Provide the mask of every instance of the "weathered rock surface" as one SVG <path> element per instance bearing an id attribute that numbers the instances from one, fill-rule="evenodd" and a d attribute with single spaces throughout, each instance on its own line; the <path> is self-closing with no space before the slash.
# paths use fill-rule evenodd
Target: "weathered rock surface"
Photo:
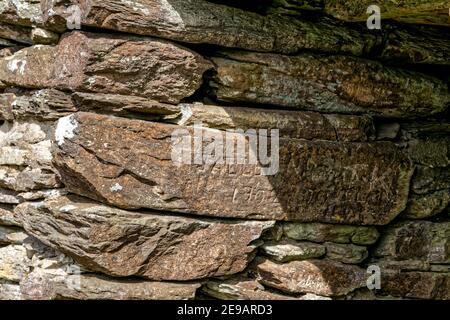
<path id="1" fill-rule="evenodd" d="M 408 147 L 407 151 L 411 158 L 415 163 L 433 168 L 434 167 L 446 167 L 450 166 L 450 136 L 439 137 L 435 137 L 431 136 L 431 137 L 423 139 L 413 139 L 408 142 Z"/>
<path id="2" fill-rule="evenodd" d="M 311 293 L 323 296 L 337 296 L 344 295 L 356 289 L 366 285 L 366 278 L 364 270 L 356 266 L 348 265 L 333 261 L 325 260 L 315 260 L 295 261 L 283 264 L 279 264 L 268 260 L 261 260 L 257 262 L 256 269 L 259 277 L 259 281 L 265 285 L 290 293 Z"/>
<path id="3" fill-rule="evenodd" d="M 59 35 L 57 33 L 44 29 L 37 27 L 36 27 L 32 29 L 31 34 L 31 38 L 34 44 L 39 44 L 48 45 L 55 44 L 57 43 L 59 39 Z"/>
<path id="4" fill-rule="evenodd" d="M 343 226 L 318 223 L 283 223 L 283 233 L 288 237 L 292 239 L 299 240 L 317 242 L 321 243 L 325 242 L 346 243 L 352 243 L 362 245 L 369 245 L 375 243 L 379 236 L 377 229 L 373 227 L 349 226 Z"/>
<path id="5" fill-rule="evenodd" d="M 0 245 L 9 244 L 20 244 L 24 241 L 23 240 L 28 236 L 18 228 L 1 226 L 0 224 Z"/>
<path id="6" fill-rule="evenodd" d="M 62 277 L 52 277 L 43 273 L 32 272 L 21 281 L 20 287 L 22 292 L 22 296 L 26 299 L 39 300 L 69 299 L 86 300 L 180 300 L 193 299 L 200 284 L 194 283 L 178 283 L 112 279 L 95 275 L 86 274 L 76 275 L 66 275 Z"/>
<path id="7" fill-rule="evenodd" d="M 0 203 L 0 225 L 13 226 L 20 226 L 20 223 L 15 216 L 13 206 L 11 205 L 4 204 Z"/>
<path id="8" fill-rule="evenodd" d="M 7 24 L 0 21 L 0 38 L 12 40 L 23 44 L 32 44 L 33 42 L 31 35 L 31 28 Z"/>
<path id="9" fill-rule="evenodd" d="M 294 138 L 348 141 L 364 141 L 373 140 L 375 131 L 372 119 L 366 116 L 338 115 L 329 114 L 325 115 L 313 112 L 273 110 L 266 110 L 238 107 L 226 107 L 207 105 L 200 103 L 172 105 L 151 100 L 142 97 L 111 94 L 77 92 L 70 94 L 54 89 L 43 89 L 38 91 L 12 92 L 0 94 L 0 118 L 5 120 L 36 119 L 43 121 L 55 120 L 78 111 L 86 111 L 146 120 L 176 123 L 182 125 L 194 125 L 201 122 L 203 126 L 220 129 L 257 129 L 278 128 L 281 136 Z"/>
<path id="10" fill-rule="evenodd" d="M 76 92 L 72 94 L 53 89 L 42 89 L 36 91 L 34 90 L 30 91 L 16 90 L 2 94 L 0 94 L 0 119 L 10 120 L 37 119 L 41 121 L 47 121 L 56 120 L 67 115 L 83 110 L 135 118 L 150 120 L 168 121 L 178 117 L 181 112 L 179 106 L 159 102 L 141 97 L 113 94 L 91 93 Z M 356 120 L 353 120 L 352 124 L 356 125 Z"/>
<path id="11" fill-rule="evenodd" d="M 429 194 L 423 195 L 416 195 L 412 194 L 408 202 L 406 210 L 402 213 L 402 217 L 413 219 L 422 219 L 436 215 L 442 212 L 450 203 L 450 190 L 441 190 Z"/>
<path id="12" fill-rule="evenodd" d="M 291 10 L 296 9 L 321 9 L 337 18 L 349 21 L 366 21 L 369 16 L 367 12 L 368 7 L 374 4 L 379 5 L 383 19 L 387 19 L 392 18 L 401 21 L 412 23 L 423 23 L 443 25 L 450 25 L 450 20 L 447 13 L 450 5 L 449 1 L 434 0 L 416 1 L 412 0 L 400 1 L 383 0 L 375 2 L 368 0 L 327 0 L 321 1 L 299 0 L 275 0 L 278 6 L 290 8 Z"/>
<path id="13" fill-rule="evenodd" d="M 246 102 L 276 105 L 291 108 L 327 112 L 362 113 L 370 113 L 387 117 L 415 117 L 428 115 L 444 111 L 450 105 L 450 95 L 447 85 L 439 79 L 415 72 L 384 66 L 380 63 L 346 56 L 325 56 L 309 54 L 290 56 L 242 52 L 226 52 L 223 57 L 211 58 L 217 66 L 217 73 L 210 84 L 212 88 L 212 94 L 220 100 L 230 102 Z"/>
<path id="14" fill-rule="evenodd" d="M 229 275 L 243 271 L 253 256 L 253 252 L 256 247 L 253 242 L 258 239 L 263 231 L 274 224 L 270 222 L 234 222 L 210 220 L 201 220 L 177 216 L 160 215 L 148 212 L 129 212 L 90 202 L 85 199 L 60 197 L 42 203 L 25 203 L 18 206 L 16 211 L 26 231 L 46 244 L 74 258 L 78 263 L 93 270 L 116 276 L 140 276 L 155 280 L 189 280 L 215 276 Z"/>
<path id="15" fill-rule="evenodd" d="M 255 280 L 241 276 L 237 276 L 224 280 L 209 280 L 202 288 L 202 292 L 217 299 L 226 300 L 295 300 L 296 298 L 275 293 L 268 291 L 260 284 Z"/>
<path id="16" fill-rule="evenodd" d="M 0 280 L 0 300 L 22 300 L 23 298 L 20 289 L 20 285 L 14 282 L 2 280 Z"/>
<path id="17" fill-rule="evenodd" d="M 10 246 L 0 247 L 0 280 L 6 280 L 12 282 L 19 282 L 22 277 L 24 273 L 28 271 L 28 258 L 26 254 L 26 250 L 23 246 L 19 245 L 8 245 Z"/>
<path id="18" fill-rule="evenodd" d="M 242 275 L 238 275 L 228 279 L 209 280 L 202 288 L 203 293 L 214 298 L 224 300 L 330 300 L 330 298 L 309 293 L 301 296 L 290 296 L 272 292 L 268 290 L 258 282 L 255 280 Z"/>
<path id="19" fill-rule="evenodd" d="M 338 261 L 347 264 L 358 264 L 364 261 L 368 256 L 368 251 L 366 247 L 353 245 L 354 244 L 340 244 L 328 242 L 329 243 L 325 243 L 326 249 L 326 258 Z"/>
<path id="20" fill-rule="evenodd" d="M 411 187 L 413 192 L 420 195 L 425 194 L 432 193 L 441 190 L 450 189 L 450 167 L 443 168 L 441 167 L 431 167 L 417 165 L 412 181 Z"/>
<path id="21" fill-rule="evenodd" d="M 415 272 L 398 272 L 392 271 L 388 272 L 384 271 L 381 276 L 382 285 L 379 294 L 384 295 L 388 295 L 398 297 L 424 299 L 449 300 L 450 298 L 450 273 Z"/>
<path id="22" fill-rule="evenodd" d="M 394 26 L 392 31 L 389 32 L 386 44 L 380 57 L 399 64 L 409 63 L 420 64 L 425 64 L 450 65 L 450 35 L 442 29 L 435 28 L 431 28 L 427 26 L 401 26 Z"/>
<path id="23" fill-rule="evenodd" d="M 121 1 L 117 0 L 103 1 L 93 0 L 91 8 L 88 12 L 83 11 L 84 16 L 82 23 L 87 26 L 98 27 L 131 33 L 154 36 L 189 43 L 204 43 L 267 52 L 295 53 L 303 49 L 311 49 L 328 52 L 345 52 L 359 55 L 368 51 L 378 43 L 379 39 L 373 35 L 360 33 L 350 28 L 325 20 L 318 22 L 314 22 L 299 20 L 294 21 L 288 17 L 276 16 L 269 16 L 265 17 L 258 14 L 201 0 L 167 0 L 147 1 L 143 0 Z M 66 6 L 68 1 L 53 1 L 43 0 L 43 6 L 44 12 L 51 12 L 48 21 L 52 22 L 58 18 L 63 22 L 62 17 L 67 16 Z"/>
<path id="24" fill-rule="evenodd" d="M 321 257 L 325 254 L 326 250 L 325 246 L 318 244 L 306 242 L 298 242 L 290 240 L 284 240 L 279 242 L 267 242 L 262 245 L 261 248 L 265 255 L 276 261 L 281 262 L 286 262 L 298 260 L 304 260 L 308 259 Z"/>
<path id="25" fill-rule="evenodd" d="M 38 45 L 17 52 L 13 55 L 0 60 L 0 80 L 11 85 L 30 88 L 56 88 L 61 89 L 143 96 L 163 102 L 176 103 L 181 99 L 192 95 L 200 86 L 203 72 L 211 67 L 210 63 L 197 54 L 180 46 L 159 40 L 149 39 L 130 38 L 123 36 L 102 35 L 78 32 L 73 32 L 64 36 L 56 47 Z"/>
<path id="26" fill-rule="evenodd" d="M 395 260 L 421 259 L 433 263 L 450 263 L 450 222 L 441 222 L 437 223 L 426 221 L 404 221 L 388 227 L 384 232 L 379 244 L 374 253 L 375 256 Z"/>
<path id="27" fill-rule="evenodd" d="M 279 130 L 282 137 L 298 138 L 310 140 L 318 139 L 327 140 L 354 141 L 367 141 L 373 139 L 374 131 L 374 126 L 371 118 L 363 116 L 333 115 L 324 115 L 314 112 L 272 110 L 270 109 L 260 110 L 253 108 L 231 107 L 221 107 L 197 103 L 193 104 L 182 104 L 181 107 L 183 116 L 177 124 L 189 126 L 201 122 L 203 126 L 219 129 L 262 129 L 275 128 Z"/>
<path id="28" fill-rule="evenodd" d="M 192 136 L 195 130 L 207 135 L 206 129 L 182 127 L 82 113 L 59 120 L 56 136 L 59 147 L 55 155 L 55 163 L 67 188 L 72 192 L 126 209 L 148 208 L 212 216 L 246 218 L 333 222 L 341 224 L 386 224 L 404 209 L 408 193 L 410 176 L 412 172 L 409 160 L 391 143 L 353 143 L 280 139 L 279 162 L 279 172 L 273 176 L 263 175 L 262 170 L 276 170 L 252 164 L 232 165 L 217 163 L 213 166 L 176 163 L 172 161 L 172 135 L 176 129 L 183 129 L 182 136 Z M 235 134 L 232 139 L 243 139 L 243 135 Z M 219 131 L 215 134 L 226 134 Z"/>
<path id="29" fill-rule="evenodd" d="M 0 188 L 18 191 L 29 191 L 34 190 L 56 188 L 60 187 L 60 182 L 52 166 L 51 144 L 50 138 L 53 129 L 48 124 L 31 122 L 5 122 L 0 127 Z"/>
<path id="30" fill-rule="evenodd" d="M 2 0 L 0 3 L 0 20 L 8 23 L 20 25 L 25 26 L 30 26 L 36 23 L 42 23 L 42 15 L 40 3 L 40 0 Z"/>

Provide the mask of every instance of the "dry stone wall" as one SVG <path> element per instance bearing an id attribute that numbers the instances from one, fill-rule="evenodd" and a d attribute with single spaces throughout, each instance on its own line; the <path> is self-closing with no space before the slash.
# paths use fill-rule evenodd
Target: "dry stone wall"
<path id="1" fill-rule="evenodd" d="M 403 1 L 394 7 L 391 1 L 378 1 L 385 17 L 382 30 L 368 30 L 365 25 L 367 1 L 321 1 L 279 0 L 258 2 L 189 0 L 74 1 L 0 0 L 0 299 L 265 299 L 269 300 L 352 299 L 450 299 L 450 126 L 448 108 L 450 104 L 450 25 L 447 14 L 450 4 L 443 1 Z M 182 163 L 174 160 L 174 141 L 188 141 L 200 157 Z M 209 146 L 220 140 L 234 146 L 222 154 Z M 269 161 L 261 161 L 261 151 L 271 148 Z"/>

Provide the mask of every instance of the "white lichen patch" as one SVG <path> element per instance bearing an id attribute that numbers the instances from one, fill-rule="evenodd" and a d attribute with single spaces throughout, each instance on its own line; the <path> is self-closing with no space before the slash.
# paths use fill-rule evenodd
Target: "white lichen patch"
<path id="1" fill-rule="evenodd" d="M 60 146 L 64 143 L 65 139 L 70 139 L 74 137 L 74 132 L 78 125 L 77 121 L 75 120 L 73 115 L 72 115 L 61 118 L 58 122 L 55 133 L 55 138 L 58 145 Z"/>
<path id="2" fill-rule="evenodd" d="M 25 67 L 27 63 L 27 61 L 18 59 L 14 59 L 10 61 L 9 61 L 7 65 L 8 70 L 14 73 L 18 72 L 21 75 L 23 75 L 25 71 Z"/>
<path id="3" fill-rule="evenodd" d="M 123 190 L 123 188 L 120 184 L 116 183 L 110 188 L 111 192 L 118 192 L 122 190 Z"/>

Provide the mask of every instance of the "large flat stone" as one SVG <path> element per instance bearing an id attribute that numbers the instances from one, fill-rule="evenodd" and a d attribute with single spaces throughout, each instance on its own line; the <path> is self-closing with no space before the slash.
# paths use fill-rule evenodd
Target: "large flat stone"
<path id="1" fill-rule="evenodd" d="M 23 49 L 10 56 L 0 60 L 0 81 L 15 86 L 33 88 L 57 88 L 67 90 L 72 90 L 142 96 L 164 102 L 177 103 L 182 99 L 191 95 L 198 89 L 202 81 L 203 72 L 213 66 L 198 54 L 178 45 L 155 39 L 147 39 L 120 36 L 72 32 L 64 36 L 56 47 L 39 45 Z"/>
<path id="2" fill-rule="evenodd" d="M 243 271 L 254 255 L 255 243 L 263 232 L 274 224 L 272 222 L 236 221 L 201 220 L 178 216 L 164 215 L 148 212 L 129 212 L 109 207 L 79 198 L 62 197 L 38 203 L 25 203 L 18 206 L 16 211 L 27 232 L 49 246 L 55 248 L 73 258 L 80 264 L 92 270 L 115 276 L 139 276 L 154 280 L 189 280 L 217 276 L 229 275 Z"/>
<path id="3" fill-rule="evenodd" d="M 347 294 L 366 285 L 366 279 L 365 270 L 358 267 L 324 259 L 325 260 L 315 260 L 295 261 L 283 264 L 275 263 L 268 260 L 257 260 L 256 269 L 260 280 L 263 284 L 289 293 L 311 293 L 323 296 L 339 296 Z"/>
<path id="4" fill-rule="evenodd" d="M 40 300 L 68 299 L 87 300 L 182 300 L 193 299 L 197 290 L 201 285 L 197 283 L 187 283 L 165 282 L 119 279 L 104 277 L 92 274 L 70 275 L 52 277 L 43 273 L 33 272 L 22 279 L 20 286 L 23 299 Z"/>
<path id="5" fill-rule="evenodd" d="M 270 109 L 262 109 L 238 107 L 224 107 L 195 103 L 193 104 L 181 104 L 182 116 L 177 124 L 189 126 L 200 122 L 204 126 L 219 129 L 265 129 L 269 128 L 278 129 L 282 137 L 298 138 L 310 140 L 318 139 L 327 140 L 352 141 L 367 141 L 373 139 L 375 129 L 371 117 L 361 116 L 330 114 L 321 114 L 316 112 L 294 111 L 289 111 Z"/>
<path id="6" fill-rule="evenodd" d="M 15 119 L 20 120 L 37 119 L 41 121 L 55 120 L 78 111 L 85 111 L 160 122 L 176 123 L 182 125 L 194 125 L 199 122 L 206 127 L 221 129 L 241 129 L 276 128 L 280 130 L 280 136 L 295 138 L 348 141 L 364 141 L 373 140 L 375 132 L 373 121 L 369 116 L 362 116 L 331 114 L 324 115 L 315 112 L 299 111 L 288 111 L 269 109 L 261 109 L 238 107 L 227 107 L 208 105 L 201 103 L 185 103 L 174 105 L 147 99 L 142 97 L 112 94 L 77 92 L 71 94 L 53 89 L 43 89 L 39 90 L 8 92 L 0 95 L 0 119 L 9 120 Z"/>
<path id="7" fill-rule="evenodd" d="M 105 1 L 93 0 L 91 8 L 88 12 L 83 10 L 84 17 L 82 21 L 84 25 L 103 28 L 144 35 L 150 35 L 177 41 L 192 43 L 204 43 L 230 47 L 234 47 L 257 51 L 291 53 L 295 53 L 302 49 L 311 49 L 329 52 L 341 51 L 359 55 L 372 49 L 379 40 L 376 36 L 365 33 L 360 33 L 350 27 L 346 27 L 327 20 L 316 22 L 301 20 L 292 21 L 289 17 L 284 17 L 276 15 L 266 16 L 202 0 L 158 0 L 154 1 L 136 0 L 127 1 L 113 0 Z M 43 10 L 47 13 L 47 22 L 53 22 L 59 18 L 64 23 L 62 17 L 67 16 L 66 6 L 70 3 L 76 4 L 76 1 L 58 1 L 42 0 Z"/>
<path id="8" fill-rule="evenodd" d="M 211 216 L 284 220 L 317 221 L 344 224 L 386 224 L 405 208 L 409 187 L 409 182 L 412 171 L 409 160 L 392 143 L 353 143 L 288 139 L 280 138 L 279 157 L 279 171 L 273 166 L 269 168 L 256 164 L 234 164 L 220 163 L 196 165 L 172 162 L 172 135 L 175 130 L 185 130 L 180 134 L 184 137 L 202 131 L 203 135 L 211 134 L 212 130 L 191 128 L 83 113 L 60 119 L 56 132 L 58 147 L 54 162 L 64 183 L 71 192 L 126 209 L 147 208 Z M 244 135 L 234 134 L 231 139 L 242 139 Z M 223 136 L 224 131 L 212 131 Z"/>
<path id="9" fill-rule="evenodd" d="M 378 62 L 347 56 L 328 56 L 309 54 L 290 56 L 244 52 L 226 52 L 212 58 L 216 65 L 217 74 L 213 77 L 210 83 L 212 94 L 222 101 L 268 104 L 289 108 L 328 112 L 359 113 L 369 113 L 386 117 L 413 117 L 426 116 L 444 111 L 450 103 L 450 94 L 446 82 L 421 73 L 385 66 Z"/>
<path id="10" fill-rule="evenodd" d="M 276 293 L 266 290 L 263 286 L 253 279 L 248 278 L 244 276 L 236 276 L 229 279 L 219 280 L 209 280 L 202 288 L 202 292 L 217 299 L 226 300 L 294 300 L 297 298 Z"/>

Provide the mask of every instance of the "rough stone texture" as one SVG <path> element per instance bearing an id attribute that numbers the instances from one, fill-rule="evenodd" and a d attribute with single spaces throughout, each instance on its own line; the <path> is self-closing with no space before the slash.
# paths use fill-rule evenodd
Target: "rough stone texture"
<path id="1" fill-rule="evenodd" d="M 218 280 L 209 280 L 202 288 L 203 293 L 214 298 L 224 300 L 331 300 L 327 297 L 324 297 L 309 293 L 300 296 L 298 295 L 294 297 L 272 292 L 268 290 L 258 282 L 256 280 L 246 277 L 243 275 L 239 275 L 228 279 Z"/>
<path id="2" fill-rule="evenodd" d="M 450 20 L 448 13 L 450 2 L 446 0 L 419 0 L 421 1 L 409 0 L 399 1 L 383 0 L 374 2 L 369 0 L 323 0 L 319 1 L 303 0 L 274 0 L 279 7 L 286 7 L 291 10 L 300 9 L 319 9 L 323 10 L 328 14 L 332 15 L 340 19 L 354 21 L 366 21 L 368 17 L 367 8 L 371 5 L 375 4 L 379 6 L 382 14 L 383 19 L 392 18 L 401 21 L 412 23 L 419 23 L 443 25 L 450 25 Z"/>
<path id="3" fill-rule="evenodd" d="M 379 257 L 388 258 L 393 260 L 424 259 L 431 263 L 450 263 L 450 222 L 443 222 L 435 223 L 427 221 L 404 221 L 388 227 L 384 232 L 379 244 L 374 253 L 375 256 Z"/>
<path id="4" fill-rule="evenodd" d="M 280 139 L 280 156 L 279 173 L 273 176 L 265 176 L 258 173 L 262 170 L 260 165 L 231 165 L 223 164 L 191 166 L 186 164 L 176 165 L 171 158 L 172 146 L 171 135 L 178 127 L 168 125 L 109 117 L 86 113 L 79 113 L 59 121 L 56 135 L 59 147 L 55 157 L 55 163 L 69 191 L 126 209 L 147 208 L 222 217 L 333 222 L 343 224 L 386 224 L 404 209 L 409 187 L 409 182 L 412 171 L 409 161 L 393 144 L 387 143 L 362 144 Z M 194 129 L 186 127 L 183 135 L 192 134 Z M 333 199 L 345 201 L 346 205 L 342 206 Z M 287 191 L 286 179 L 292 182 Z M 229 175 L 230 170 L 236 170 L 236 174 Z M 250 176 L 245 172 L 256 172 Z M 331 156 L 335 161 L 329 162 Z"/>
<path id="5" fill-rule="evenodd" d="M 202 292 L 217 299 L 226 300 L 293 300 L 296 298 L 267 291 L 263 286 L 256 281 L 242 276 L 237 276 L 230 279 L 222 280 L 209 280 L 202 288 Z"/>
<path id="6" fill-rule="evenodd" d="M 25 26 L 30 26 L 36 23 L 42 23 L 40 0 L 2 0 L 0 3 L 0 20 L 8 23 L 20 25 Z"/>
<path id="7" fill-rule="evenodd" d="M 427 272 L 399 272 L 401 273 L 390 271 L 392 272 L 383 272 L 381 280 L 383 285 L 381 287 L 379 294 L 384 295 L 388 295 L 396 297 L 414 298 L 421 299 L 425 299 L 450 300 L 450 273 L 441 273 L 443 274 Z"/>
<path id="8" fill-rule="evenodd" d="M 424 195 L 412 195 L 409 200 L 406 210 L 402 213 L 402 217 L 413 219 L 422 219 L 436 215 L 442 212 L 450 203 L 450 190 L 442 190 L 430 194 Z"/>
<path id="9" fill-rule="evenodd" d="M 6 120 L 24 120 L 33 119 L 41 121 L 47 121 L 56 120 L 64 116 L 78 111 L 78 110 L 73 103 L 70 95 L 54 89 L 44 89 L 36 91 L 32 91 L 24 93 L 19 92 L 13 93 L 5 93 L 0 95 L 0 117 Z"/>
<path id="10" fill-rule="evenodd" d="M 72 257 L 82 265 L 90 269 L 117 276 L 140 276 L 155 280 L 189 280 L 215 276 L 228 275 L 243 271 L 252 257 L 255 246 L 254 241 L 258 239 L 263 231 L 271 226 L 272 222 L 233 222 L 210 220 L 199 220 L 178 216 L 167 216 L 149 213 L 129 212 L 86 201 L 85 199 L 60 197 L 41 203 L 22 204 L 16 209 L 26 231 L 48 245 L 55 248 Z M 80 235 L 73 238 L 73 234 Z"/>
<path id="11" fill-rule="evenodd" d="M 57 33 L 37 27 L 32 29 L 31 34 L 31 38 L 34 44 L 41 44 L 46 45 L 55 44 L 57 43 L 59 39 L 59 35 Z"/>
<path id="12" fill-rule="evenodd" d="M 415 163 L 433 168 L 434 167 L 446 167 L 450 166 L 450 154 L 449 150 L 450 142 L 450 137 L 448 136 L 446 137 L 431 137 L 424 139 L 418 139 L 410 140 L 408 144 L 408 152 L 411 158 Z"/>
<path id="13" fill-rule="evenodd" d="M 181 125 L 194 125 L 201 122 L 203 126 L 220 129 L 262 129 L 272 128 L 280 130 L 280 136 L 284 137 L 297 138 L 312 140 L 317 139 L 328 140 L 351 141 L 367 141 L 373 139 L 374 131 L 373 120 L 366 116 L 330 115 L 324 115 L 312 112 L 287 111 L 271 109 L 260 110 L 252 108 L 232 107 L 221 107 L 210 105 L 206 105 L 199 103 L 194 104 L 181 104 L 183 115 L 177 123 Z"/>
<path id="14" fill-rule="evenodd" d="M 304 20 L 292 21 L 289 17 L 275 16 L 265 17 L 257 14 L 226 6 L 216 4 L 202 0 L 163 0 L 149 1 L 141 0 L 121 1 L 117 0 L 103 1 L 93 0 L 91 9 L 82 21 L 84 25 L 103 28 L 144 35 L 155 36 L 188 43 L 204 43 L 267 52 L 295 53 L 303 49 L 311 49 L 332 52 L 340 51 L 359 55 L 370 50 L 380 39 L 367 33 L 359 33 L 355 30 L 340 25 L 325 19 L 317 23 Z M 70 1 L 55 1 L 43 0 L 44 11 L 51 10 L 50 21 L 67 15 L 65 4 Z"/>
<path id="15" fill-rule="evenodd" d="M 260 0 L 0 0 L 0 299 L 234 299 L 359 300 L 450 299 L 450 120 L 450 40 L 449 0 L 382 0 L 382 30 L 368 30 L 366 26 L 368 0 Z M 199 156 L 193 165 L 172 160 L 174 145 L 194 134 L 205 139 L 193 141 Z M 230 141 L 248 144 L 249 157 L 234 159 L 235 151 L 223 155 L 210 144 L 229 132 Z M 366 287 L 373 264 L 381 268 L 381 290 L 371 290 Z M 270 140 L 266 153 L 264 136 L 269 128 L 273 139 L 280 135 L 279 152 L 274 152 L 279 140 Z M 255 159 L 260 162 L 229 164 Z M 272 154 L 267 163 L 263 153 Z M 79 12 L 81 32 L 76 24 Z"/>
<path id="16" fill-rule="evenodd" d="M 0 60 L 0 81 L 21 87 L 36 88 L 51 88 L 108 93 L 137 95 L 155 99 L 162 102 L 178 103 L 181 99 L 192 95 L 200 86 L 203 72 L 211 67 L 210 63 L 197 54 L 180 46 L 159 40 L 152 39 L 128 38 L 124 36 L 103 35 L 77 32 L 73 32 L 64 36 L 56 47 L 38 45 L 21 50 L 13 55 Z"/>
<path id="17" fill-rule="evenodd" d="M 325 254 L 326 250 L 325 246 L 318 244 L 306 242 L 299 242 L 288 240 L 277 242 L 266 242 L 261 248 L 265 255 L 276 261 L 281 262 L 286 262 L 298 260 L 304 260 L 312 258 L 317 258 L 322 256 Z"/>
<path id="18" fill-rule="evenodd" d="M 17 191 L 27 191 L 43 189 L 56 188 L 60 186 L 59 180 L 51 164 L 52 156 L 50 151 L 51 147 L 50 137 L 52 134 L 52 129 L 46 124 L 29 122 L 5 122 L 0 127 L 0 188 L 10 189 Z"/>
<path id="19" fill-rule="evenodd" d="M 358 246 L 351 244 L 338 244 L 329 242 L 325 244 L 326 250 L 326 258 L 348 264 L 358 264 L 364 261 L 368 256 L 368 251 L 366 247 Z"/>
<path id="20" fill-rule="evenodd" d="M 0 299 L 3 300 L 22 300 L 23 298 L 20 290 L 20 286 L 16 283 L 3 280 L 0 280 Z"/>
<path id="21" fill-rule="evenodd" d="M 315 260 L 295 261 L 284 264 L 275 263 L 268 260 L 262 260 L 257 262 L 256 269 L 261 282 L 265 285 L 290 293 L 311 293 L 323 296 L 337 296 L 344 295 L 356 289 L 366 285 L 366 278 L 364 270 L 356 266 L 346 265 L 330 260 Z"/>
<path id="22" fill-rule="evenodd" d="M 323 116 L 319 114 L 310 112 L 297 112 L 293 114 L 273 109 L 270 113 L 260 111 L 256 112 L 249 108 L 228 108 L 204 105 L 200 103 L 192 104 L 182 104 L 177 106 L 161 103 L 138 97 L 108 94 L 78 93 L 71 95 L 52 89 L 42 89 L 44 90 L 16 93 L 5 93 L 0 95 L 2 105 L 0 117 L 6 120 L 34 118 L 41 120 L 54 120 L 80 110 L 111 114 L 128 117 L 179 123 L 179 124 L 190 125 L 200 122 L 205 126 L 216 128 L 240 128 L 244 129 L 253 128 L 281 128 L 281 135 L 310 139 L 340 140 L 349 141 L 368 140 L 373 133 L 373 125 L 370 118 L 364 117 L 332 115 Z"/>
<path id="23" fill-rule="evenodd" d="M 17 42 L 24 44 L 32 44 L 33 42 L 31 34 L 31 28 L 24 27 L 20 26 L 12 25 L 6 23 L 0 22 L 0 38 L 8 39 Z"/>
<path id="24" fill-rule="evenodd" d="M 99 276 L 86 274 L 79 275 L 69 275 L 62 277 L 52 277 L 48 275 L 33 272 L 21 281 L 21 289 L 24 299 L 39 300 L 69 299 L 86 300 L 182 300 L 193 299 L 200 284 L 194 283 L 181 283 L 159 282 L 132 280 L 117 280 Z"/>
<path id="25" fill-rule="evenodd" d="M 234 107 L 222 107 L 200 103 L 173 105 L 159 102 L 140 97 L 113 94 L 87 93 L 77 92 L 69 94 L 53 89 L 43 89 L 38 91 L 12 92 L 0 94 L 0 119 L 8 120 L 19 119 L 38 119 L 42 121 L 56 120 L 78 111 L 87 111 L 139 119 L 175 123 L 182 125 L 193 125 L 201 122 L 203 126 L 220 129 L 257 129 L 278 128 L 281 136 L 294 138 L 348 141 L 368 141 L 374 138 L 375 131 L 372 119 L 366 116 L 338 115 L 324 115 L 313 112 L 270 110 L 256 110 L 252 108 Z"/>
<path id="26" fill-rule="evenodd" d="M 441 190 L 450 189 L 450 168 L 446 167 L 446 168 L 437 167 L 417 166 L 415 173 L 413 177 L 411 187 L 413 192 L 420 195 L 435 192 Z"/>
<path id="27" fill-rule="evenodd" d="M 0 280 L 6 280 L 12 282 L 19 282 L 23 275 L 27 270 L 27 259 L 26 251 L 24 247 L 20 245 L 8 245 L 10 246 L 0 247 Z"/>
<path id="28" fill-rule="evenodd" d="M 33 238 L 26 238 L 24 246 L 11 246 L 0 249 L 3 269 L 0 278 L 0 299 L 28 300 L 69 299 L 80 299 L 89 300 L 96 299 L 131 300 L 135 299 L 144 300 L 162 299 L 166 300 L 177 299 L 193 299 L 197 290 L 201 283 L 188 282 L 184 283 L 141 281 L 137 279 L 116 279 L 98 275 L 85 273 L 86 271 L 75 265 L 73 261 L 59 252 L 52 250 Z M 11 281 L 3 280 L 5 277 Z"/>
<path id="29" fill-rule="evenodd" d="M 23 243 L 23 240 L 28 236 L 18 228 L 9 227 L 5 227 L 0 225 L 0 245 L 9 244 L 19 244 Z"/>
<path id="30" fill-rule="evenodd" d="M 450 64 L 450 37 L 447 32 L 441 32 L 444 30 L 422 26 L 409 26 L 405 28 L 394 27 L 388 36 L 387 42 L 381 55 L 384 58 L 400 64 L 406 63 L 448 65 Z M 450 1 L 449 6 L 450 9 Z"/>
<path id="31" fill-rule="evenodd" d="M 370 113 L 387 117 L 416 117 L 443 112 L 450 105 L 450 94 L 446 83 L 438 79 L 420 73 L 384 66 L 380 63 L 346 56 L 327 56 L 308 54 L 293 56 L 285 56 L 247 52 L 222 52 L 223 57 L 211 58 L 217 66 L 217 73 L 210 84 L 214 96 L 221 101 L 258 103 L 276 105 L 291 108 L 328 112 L 361 113 Z"/>
<path id="32" fill-rule="evenodd" d="M 362 245 L 369 245 L 375 243 L 379 236 L 377 229 L 373 227 L 349 226 L 344 226 L 316 223 L 285 223 L 283 226 L 283 233 L 288 237 L 297 240 L 309 241 L 323 243 L 321 242 L 352 243 Z"/>

